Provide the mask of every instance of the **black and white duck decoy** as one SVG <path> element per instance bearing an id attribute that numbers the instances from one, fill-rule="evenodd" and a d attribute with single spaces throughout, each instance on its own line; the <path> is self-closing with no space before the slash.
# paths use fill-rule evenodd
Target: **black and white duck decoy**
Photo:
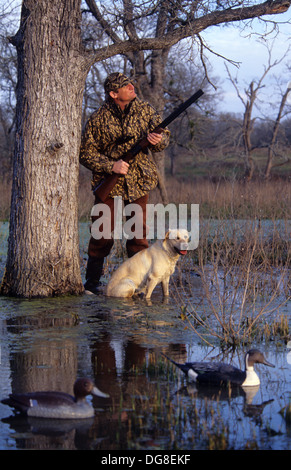
<path id="1" fill-rule="evenodd" d="M 260 380 L 254 369 L 254 364 L 259 363 L 264 364 L 270 367 L 275 367 L 274 365 L 267 361 L 262 352 L 256 349 L 252 349 L 247 352 L 245 356 L 245 371 L 241 370 L 231 365 L 219 362 L 187 362 L 183 364 L 178 363 L 166 356 L 165 357 L 182 370 L 189 379 L 199 383 L 218 385 L 226 385 L 255 386 L 260 385 Z"/>
<path id="2" fill-rule="evenodd" d="M 76 381 L 74 385 L 74 396 L 63 392 L 55 391 L 42 391 L 18 394 L 10 394 L 8 398 L 1 400 L 2 403 L 10 406 L 21 413 L 31 417 L 61 419 L 75 419 L 90 418 L 94 416 L 94 409 L 92 405 L 87 402 L 86 398 L 89 394 L 105 398 L 110 396 L 102 392 L 96 387 L 90 379 L 86 378 L 81 378 Z"/>

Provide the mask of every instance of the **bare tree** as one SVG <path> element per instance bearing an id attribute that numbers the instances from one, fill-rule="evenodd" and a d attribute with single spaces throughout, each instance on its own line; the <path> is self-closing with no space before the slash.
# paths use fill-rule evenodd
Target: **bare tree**
<path id="1" fill-rule="evenodd" d="M 274 124 L 272 132 L 272 136 L 269 144 L 268 145 L 268 153 L 267 162 L 265 170 L 265 180 L 270 178 L 272 168 L 284 165 L 290 161 L 291 158 L 285 157 L 282 162 L 275 164 L 274 160 L 276 155 L 275 148 L 277 140 L 279 129 L 280 124 L 283 116 L 283 112 L 287 101 L 288 95 L 291 91 L 291 83 L 289 83 L 287 88 L 285 92 L 282 97 L 279 107 L 278 113 Z"/>
<path id="2" fill-rule="evenodd" d="M 80 270 L 78 230 L 78 199 L 79 149 L 81 132 L 82 100 L 87 74 L 93 64 L 119 54 L 138 55 L 141 50 L 161 51 L 152 53 L 151 93 L 155 86 L 160 97 L 164 78 L 159 65 L 166 61 L 170 47 L 185 38 L 195 36 L 208 27 L 234 21 L 239 21 L 285 11 L 289 8 L 291 0 L 268 0 L 262 3 L 246 1 L 196 2 L 149 1 L 134 4 L 130 1 L 122 2 L 126 12 L 123 24 L 113 31 L 105 18 L 106 6 L 115 14 L 117 2 L 103 2 L 98 22 L 108 36 L 108 43 L 96 50 L 86 48 L 82 40 L 81 27 L 81 0 L 23 0 L 19 30 L 10 40 L 17 50 L 18 72 L 16 118 L 16 133 L 13 170 L 13 180 L 7 263 L 1 290 L 2 294 L 25 297 L 48 296 L 83 292 Z M 145 92 L 148 84 L 141 78 L 146 64 L 136 61 L 135 65 Z M 144 26 L 156 15 L 159 19 L 154 32 Z M 133 13 L 135 19 L 140 18 L 139 30 L 133 28 Z M 162 110 L 163 104 L 152 102 Z M 178 4 L 178 10 L 172 10 Z M 120 21 L 120 14 L 115 17 Z"/>
<path id="3" fill-rule="evenodd" d="M 257 79 L 252 80 L 244 92 L 240 91 L 238 84 L 236 79 L 232 77 L 227 66 L 226 67 L 229 78 L 235 89 L 239 98 L 244 105 L 244 109 L 242 127 L 242 137 L 244 150 L 245 172 L 245 177 L 246 181 L 250 181 L 253 178 L 256 166 L 253 154 L 257 147 L 252 142 L 252 135 L 257 117 L 253 117 L 254 108 L 257 104 L 260 91 L 263 89 L 266 76 L 270 73 L 270 71 L 286 58 L 288 51 L 284 52 L 281 58 L 272 61 L 272 46 L 266 45 L 268 53 L 268 61 L 264 68 L 262 75 Z M 270 169 L 272 164 L 272 154 L 278 130 L 279 123 L 282 115 L 282 103 L 285 104 L 287 97 L 287 93 L 281 104 L 279 113 L 273 131 L 273 136 L 269 145 L 269 155 Z"/>

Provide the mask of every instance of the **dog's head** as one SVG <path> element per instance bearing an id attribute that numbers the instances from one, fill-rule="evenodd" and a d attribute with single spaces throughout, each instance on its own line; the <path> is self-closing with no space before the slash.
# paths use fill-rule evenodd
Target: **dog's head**
<path id="1" fill-rule="evenodd" d="M 165 240 L 172 251 L 180 255 L 185 255 L 187 254 L 189 238 L 189 232 L 185 229 L 169 229 L 165 236 Z"/>

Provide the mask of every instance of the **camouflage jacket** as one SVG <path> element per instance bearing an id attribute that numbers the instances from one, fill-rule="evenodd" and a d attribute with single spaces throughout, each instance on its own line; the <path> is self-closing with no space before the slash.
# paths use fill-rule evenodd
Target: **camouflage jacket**
<path id="1" fill-rule="evenodd" d="M 93 113 L 86 124 L 82 139 L 80 153 L 80 163 L 92 171 L 92 188 L 96 187 L 104 178 L 107 174 L 111 174 L 114 162 L 118 160 L 138 141 L 150 132 L 161 123 L 161 118 L 150 104 L 135 98 L 124 111 L 111 100 L 106 101 L 98 110 Z M 119 196 L 131 202 L 144 195 L 154 188 L 157 184 L 158 180 L 156 164 L 150 159 L 149 155 L 140 151 L 133 160 L 129 162 L 130 166 L 127 175 L 119 177 L 118 182 L 110 193 L 110 197 Z M 168 145 L 170 132 L 165 129 L 161 142 L 157 145 L 147 147 L 153 152 L 160 152 Z"/>

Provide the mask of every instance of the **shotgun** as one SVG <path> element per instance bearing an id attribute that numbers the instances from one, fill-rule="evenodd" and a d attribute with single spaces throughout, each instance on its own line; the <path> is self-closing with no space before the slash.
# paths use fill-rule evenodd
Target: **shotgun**
<path id="1" fill-rule="evenodd" d="M 154 133 L 162 133 L 163 129 L 166 127 L 174 120 L 192 104 L 198 100 L 204 93 L 200 88 L 196 93 L 178 107 L 158 126 L 151 132 Z M 109 195 L 112 190 L 117 182 L 119 177 L 124 175 L 113 173 L 109 175 L 97 185 L 93 191 L 94 195 L 104 202 Z M 146 136 L 138 142 L 120 158 L 127 163 L 132 159 L 140 152 L 145 150 L 150 144 Z"/>

